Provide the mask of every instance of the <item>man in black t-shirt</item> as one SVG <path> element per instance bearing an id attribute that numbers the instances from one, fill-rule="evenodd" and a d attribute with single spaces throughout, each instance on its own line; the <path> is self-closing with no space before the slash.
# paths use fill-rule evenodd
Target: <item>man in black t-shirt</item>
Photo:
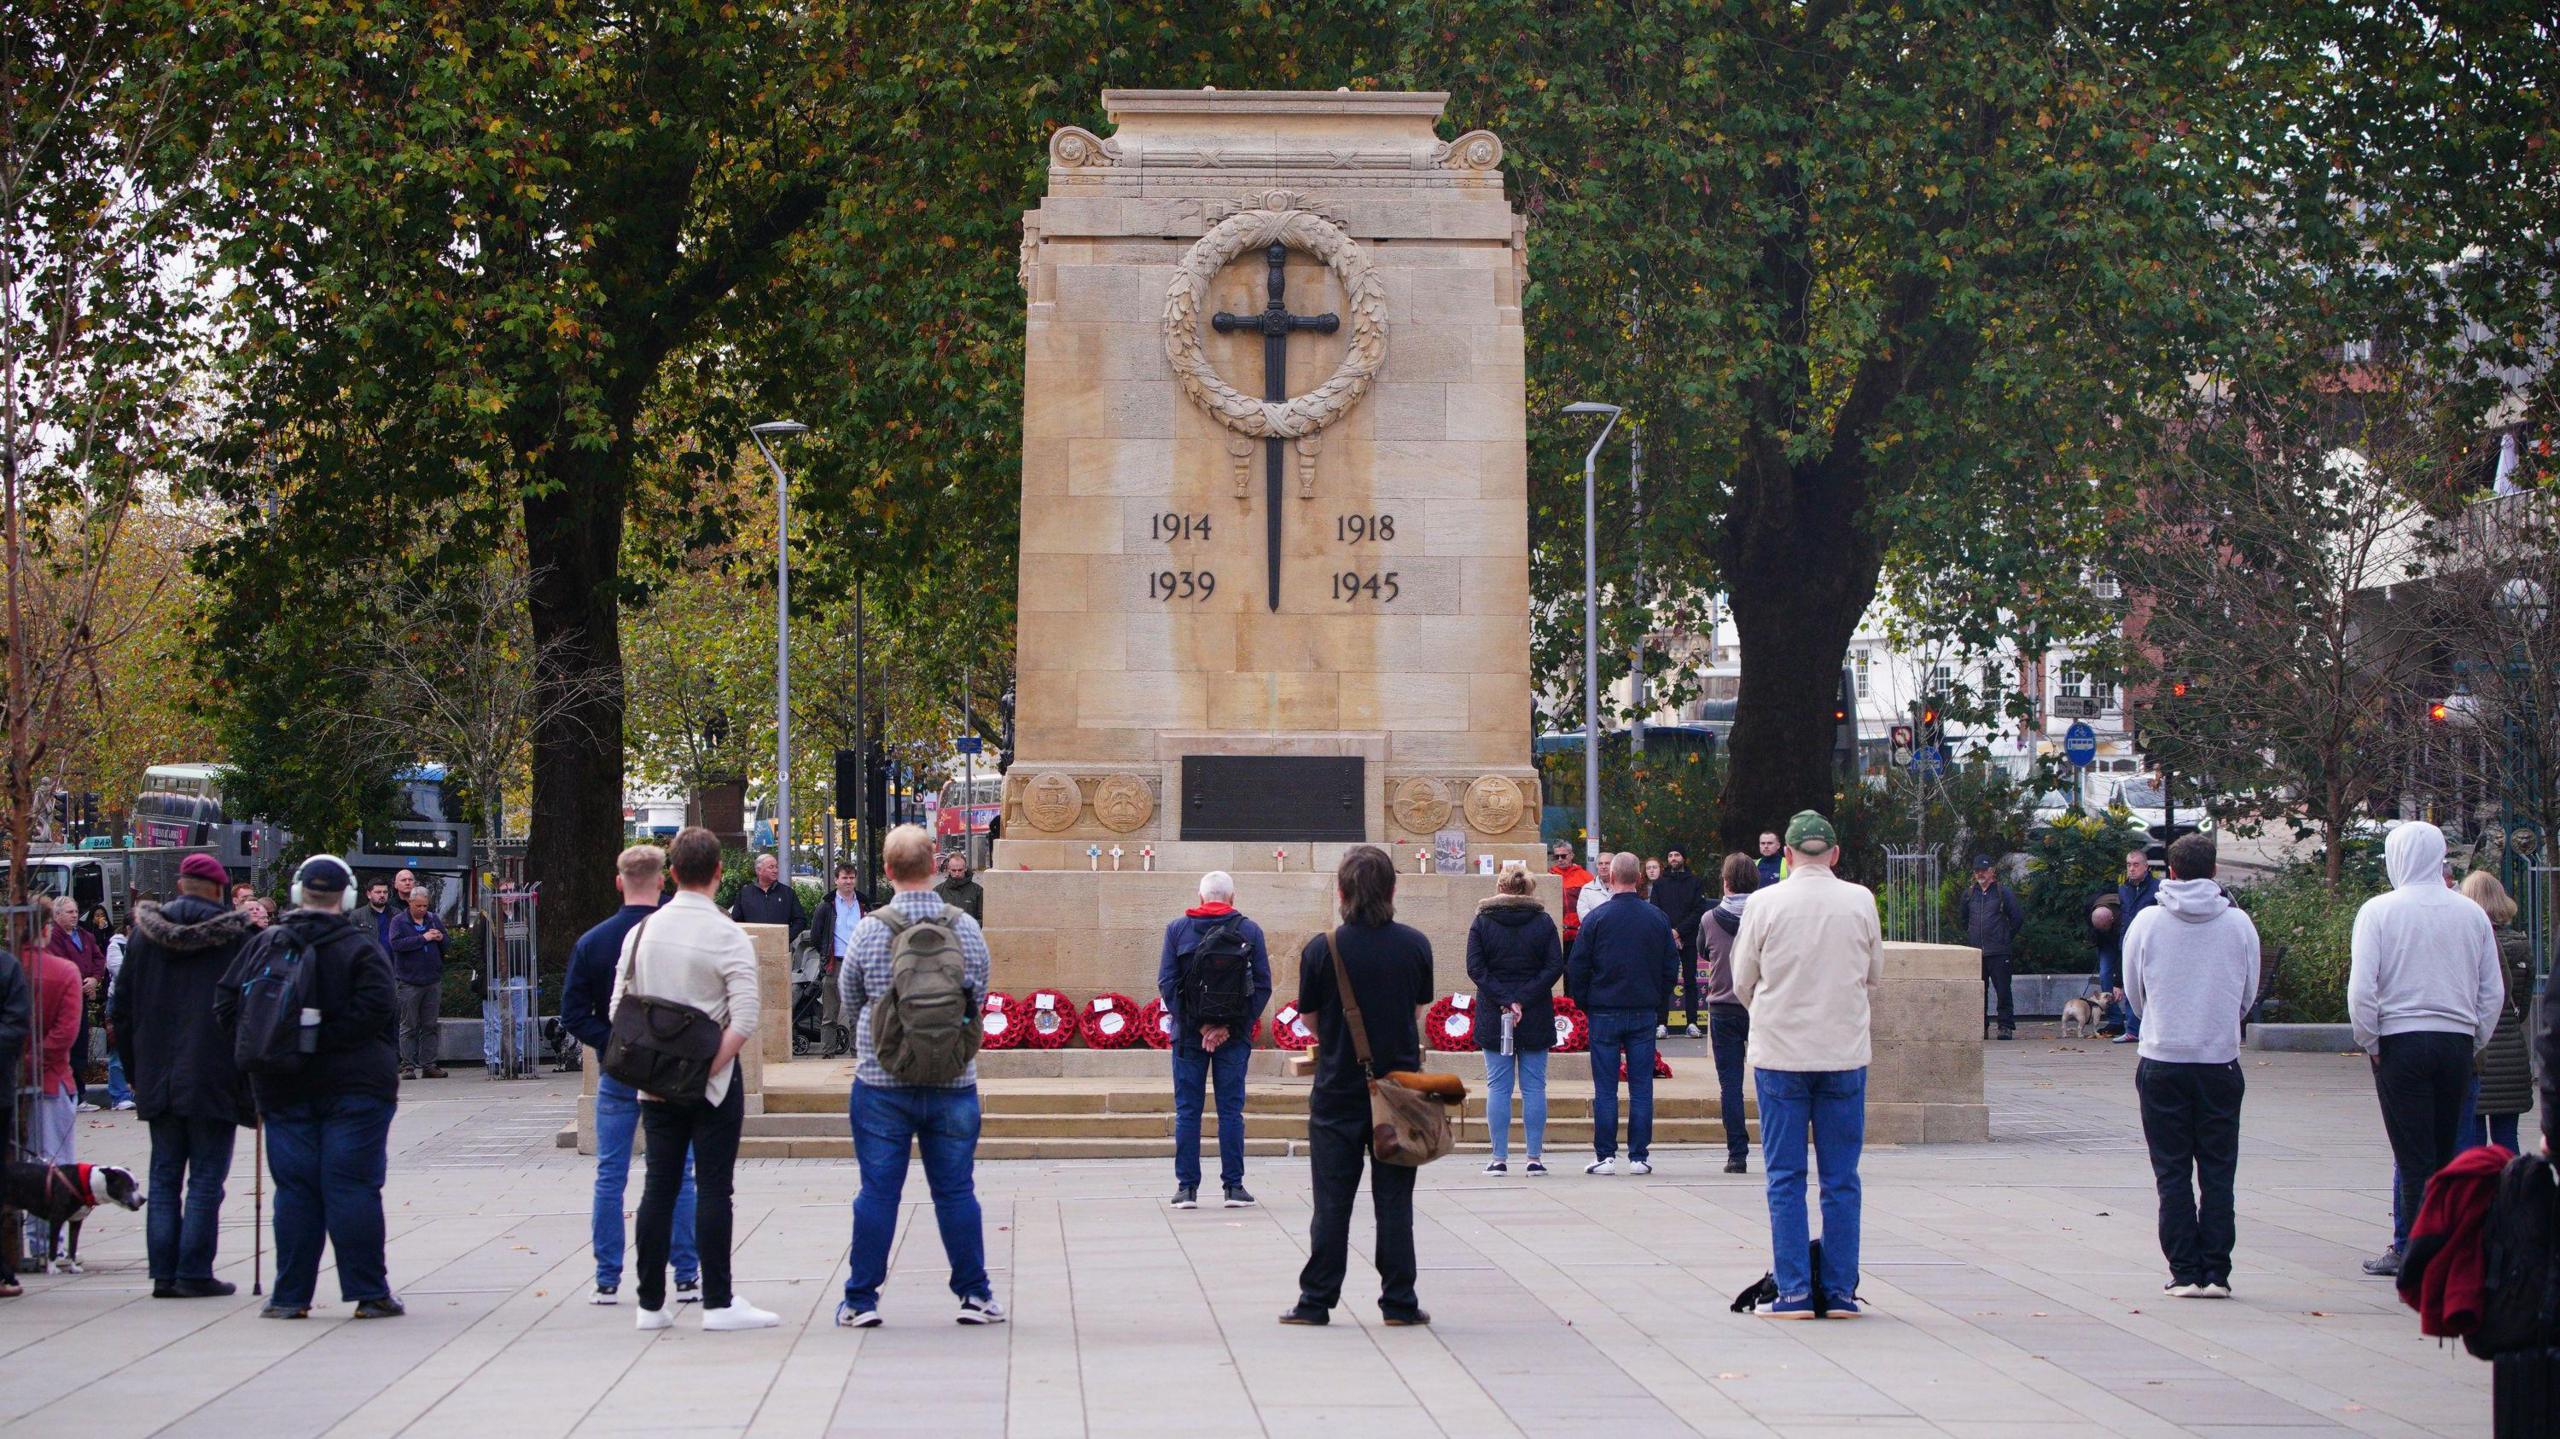
<path id="1" fill-rule="evenodd" d="M 1317 1037 L 1316 1075 L 1310 1093 L 1309 1134 L 1313 1192 L 1309 1258 L 1300 1276 L 1300 1296 L 1280 1322 L 1307 1325 L 1328 1323 L 1347 1269 L 1349 1220 L 1364 1164 L 1370 1167 L 1377 1234 L 1376 1265 L 1381 1281 L 1380 1311 L 1389 1327 L 1428 1324 L 1415 1294 L 1416 1263 L 1412 1207 L 1416 1169 L 1371 1162 L 1369 1095 L 1337 987 L 1346 974 L 1365 1022 L 1374 1074 L 1421 1068 L 1420 1010 L 1433 1000 L 1431 943 L 1418 930 L 1393 922 L 1394 866 L 1384 851 L 1364 844 L 1347 851 L 1336 874 L 1342 925 L 1310 941 L 1302 953 L 1297 1008 L 1313 1022 Z"/>

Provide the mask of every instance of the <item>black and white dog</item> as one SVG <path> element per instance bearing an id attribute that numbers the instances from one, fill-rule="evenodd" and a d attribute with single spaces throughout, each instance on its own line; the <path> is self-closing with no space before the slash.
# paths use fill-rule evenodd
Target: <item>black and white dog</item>
<path id="1" fill-rule="evenodd" d="M 130 1171 L 116 1166 L 80 1164 L 55 1165 L 12 1161 L 5 1166 L 5 1194 L 0 1194 L 0 1208 L 20 1211 L 46 1223 L 47 1239 L 43 1256 L 29 1255 L 30 1262 L 42 1258 L 47 1273 L 83 1273 L 78 1257 L 79 1238 L 85 1217 L 98 1206 L 113 1205 L 129 1211 L 141 1209 L 147 1201 L 141 1185 Z"/>

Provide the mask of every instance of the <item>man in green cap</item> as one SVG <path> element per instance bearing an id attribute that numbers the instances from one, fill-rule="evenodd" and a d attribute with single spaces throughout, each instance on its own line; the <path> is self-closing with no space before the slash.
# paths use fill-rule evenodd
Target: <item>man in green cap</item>
<path id="1" fill-rule="evenodd" d="M 1777 1319 L 1856 1317 L 1861 1198 L 1858 1165 L 1862 1149 L 1871 995 L 1882 980 L 1881 926 L 1873 893 L 1834 875 L 1838 839 L 1830 821 L 1810 809 L 1794 815 L 1787 826 L 1788 878 L 1754 893 L 1733 946 L 1732 975 L 1735 994 L 1750 1010 L 1748 1058 L 1756 1073 L 1778 1300 L 1764 1312 Z M 1820 1172 L 1823 1247 L 1817 1311 L 1805 1196 L 1808 1129 Z"/>

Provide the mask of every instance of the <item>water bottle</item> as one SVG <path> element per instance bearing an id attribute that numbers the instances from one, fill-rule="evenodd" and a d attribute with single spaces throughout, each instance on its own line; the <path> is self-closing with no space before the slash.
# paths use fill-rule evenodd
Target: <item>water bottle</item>
<path id="1" fill-rule="evenodd" d="M 305 1007 L 300 1012 L 300 1025 L 298 1037 L 298 1049 L 300 1053 L 308 1055 L 316 1053 L 321 1014 L 319 1008 Z"/>
<path id="2" fill-rule="evenodd" d="M 1516 1019 L 1507 1007 L 1502 1011 L 1500 1045 L 1500 1053 L 1506 1057 L 1515 1055 L 1514 1038 Z"/>

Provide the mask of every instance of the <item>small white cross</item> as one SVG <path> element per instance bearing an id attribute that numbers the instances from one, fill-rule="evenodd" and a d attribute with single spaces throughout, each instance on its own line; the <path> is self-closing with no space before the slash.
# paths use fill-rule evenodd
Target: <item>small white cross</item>
<path id="1" fill-rule="evenodd" d="M 1415 851 L 1415 855 L 1417 863 L 1417 874 L 1429 873 L 1429 851 L 1418 847 Z"/>
<path id="2" fill-rule="evenodd" d="M 1109 852 L 1109 856 L 1114 860 L 1114 871 L 1119 872 L 1124 851 L 1116 845 Z"/>
<path id="3" fill-rule="evenodd" d="M 1088 846 L 1089 868 L 1098 872 L 1098 863 L 1101 852 L 1099 845 L 1095 844 Z"/>
<path id="4" fill-rule="evenodd" d="M 1153 848 L 1149 845 L 1142 848 L 1141 852 L 1143 865 L 1146 872 L 1152 872 L 1155 855 Z"/>
<path id="5" fill-rule="evenodd" d="M 1285 847 L 1274 847 L 1275 869 L 1280 872 L 1285 872 Z"/>

